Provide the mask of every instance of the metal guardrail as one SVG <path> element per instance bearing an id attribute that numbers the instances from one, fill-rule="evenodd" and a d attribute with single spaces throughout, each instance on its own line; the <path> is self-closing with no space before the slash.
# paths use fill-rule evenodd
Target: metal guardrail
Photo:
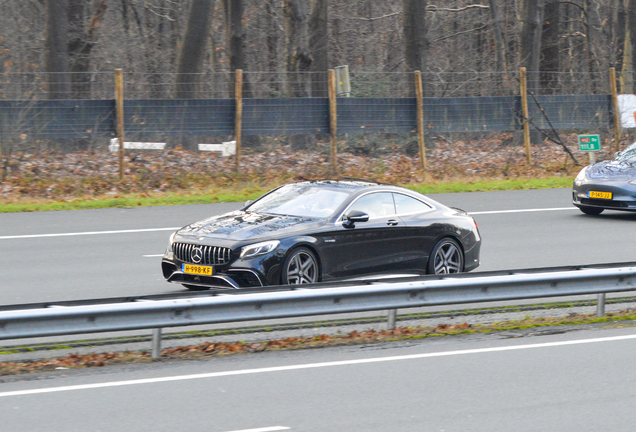
<path id="1" fill-rule="evenodd" d="M 390 278 L 372 276 L 334 282 L 297 285 L 285 285 L 235 289 L 222 288 L 203 291 L 176 291 L 171 293 L 155 294 L 139 296 L 128 296 L 92 299 L 56 301 L 46 301 L 34 303 L 0 305 L 0 313 L 10 311 L 59 307 L 92 306 L 119 303 L 128 303 L 146 301 L 173 300 L 212 297 L 222 295 L 243 295 L 256 293 L 283 292 L 298 290 L 334 288 L 346 288 L 358 285 L 368 286 L 380 283 L 391 283 L 421 281 L 421 282 L 446 279 L 468 279 L 488 277 L 527 274 L 551 273 L 583 270 L 588 269 L 612 269 L 626 267 L 636 267 L 636 262 L 624 262 L 620 263 L 601 263 L 590 265 L 582 265 L 504 270 L 488 271 L 479 271 L 448 275 L 432 275 L 418 276 L 394 275 Z"/>
<path id="2" fill-rule="evenodd" d="M 612 293 L 636 290 L 636 266 L 622 267 L 608 267 L 600 268 L 583 268 L 576 270 L 535 272 L 503 275 L 481 274 L 450 275 L 446 277 L 421 277 L 396 281 L 380 280 L 345 284 L 335 287 L 328 284 L 315 284 L 313 289 L 276 290 L 259 293 L 252 292 L 242 295 L 225 295 L 138 301 L 133 302 L 11 310 L 0 312 L 0 340 L 154 328 L 153 356 L 157 357 L 159 352 L 160 328 L 329 314 L 459 304 L 494 301 L 517 300 L 562 296 Z"/>

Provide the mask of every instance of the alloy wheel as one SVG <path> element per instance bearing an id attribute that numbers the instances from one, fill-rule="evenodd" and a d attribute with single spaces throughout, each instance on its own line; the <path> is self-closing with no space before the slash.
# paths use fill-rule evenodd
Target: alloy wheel
<path id="1" fill-rule="evenodd" d="M 315 258 L 310 252 L 303 249 L 295 252 L 293 254 L 289 259 L 286 268 L 286 279 L 288 284 L 303 284 L 316 282 L 318 278 L 318 267 Z"/>
<path id="2" fill-rule="evenodd" d="M 460 248 L 454 241 L 447 239 L 436 247 L 433 264 L 434 274 L 441 274 L 460 273 L 463 268 L 463 254 Z"/>

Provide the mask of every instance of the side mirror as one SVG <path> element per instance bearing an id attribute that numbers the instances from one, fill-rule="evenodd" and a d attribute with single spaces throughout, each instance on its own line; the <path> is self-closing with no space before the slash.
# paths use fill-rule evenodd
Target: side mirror
<path id="1" fill-rule="evenodd" d="M 343 216 L 343 226 L 346 228 L 355 228 L 355 223 L 360 222 L 366 222 L 370 219 L 368 214 L 358 210 L 354 210 L 349 213 Z"/>
<path id="2" fill-rule="evenodd" d="M 244 207 L 246 207 L 252 203 L 254 201 L 250 200 L 247 200 L 246 202 L 245 200 Z"/>
<path id="3" fill-rule="evenodd" d="M 618 157 L 618 156 L 622 155 L 623 152 L 621 151 L 617 151 L 616 153 L 615 151 L 614 157 Z"/>

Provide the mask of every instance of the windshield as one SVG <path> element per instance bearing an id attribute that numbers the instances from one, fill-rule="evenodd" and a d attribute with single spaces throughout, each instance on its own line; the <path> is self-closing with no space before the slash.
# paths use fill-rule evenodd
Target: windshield
<path id="1" fill-rule="evenodd" d="M 260 199 L 248 207 L 247 211 L 262 213 L 269 213 L 305 217 L 315 217 L 324 218 L 332 215 L 335 211 L 345 200 L 350 194 L 346 191 L 304 184 L 292 184 L 284 186 Z"/>
<path id="2" fill-rule="evenodd" d="M 636 143 L 633 144 L 622 151 L 615 158 L 615 160 L 622 162 L 629 163 L 636 163 Z"/>

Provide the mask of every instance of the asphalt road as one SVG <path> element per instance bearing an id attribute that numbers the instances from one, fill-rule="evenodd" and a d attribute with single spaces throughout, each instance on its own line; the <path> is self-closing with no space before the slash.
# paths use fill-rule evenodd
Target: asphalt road
<path id="1" fill-rule="evenodd" d="M 154 294 L 182 291 L 181 286 L 164 282 L 160 269 L 160 257 L 166 248 L 169 235 L 174 229 L 208 216 L 236 209 L 240 203 L 118 209 L 0 214 L 0 266 L 3 270 L 0 287 L 0 304 L 8 304 Z M 473 214 L 478 223 L 483 240 L 480 271 L 631 261 L 636 261 L 634 246 L 636 242 L 636 214 L 607 211 L 598 217 L 585 216 L 571 205 L 570 189 L 540 190 L 429 195 L 442 203 L 461 208 Z"/>
<path id="2" fill-rule="evenodd" d="M 636 374 L 632 365 L 636 351 L 636 333 L 631 329 L 588 330 L 556 335 L 506 339 L 497 334 L 424 340 L 385 344 L 219 357 L 207 360 L 57 372 L 0 384 L 0 416 L 3 430 L 20 431 L 203 430 L 213 432 L 322 431 L 373 432 L 395 431 L 482 431 L 489 432 L 626 430 L 636 421 Z"/>

